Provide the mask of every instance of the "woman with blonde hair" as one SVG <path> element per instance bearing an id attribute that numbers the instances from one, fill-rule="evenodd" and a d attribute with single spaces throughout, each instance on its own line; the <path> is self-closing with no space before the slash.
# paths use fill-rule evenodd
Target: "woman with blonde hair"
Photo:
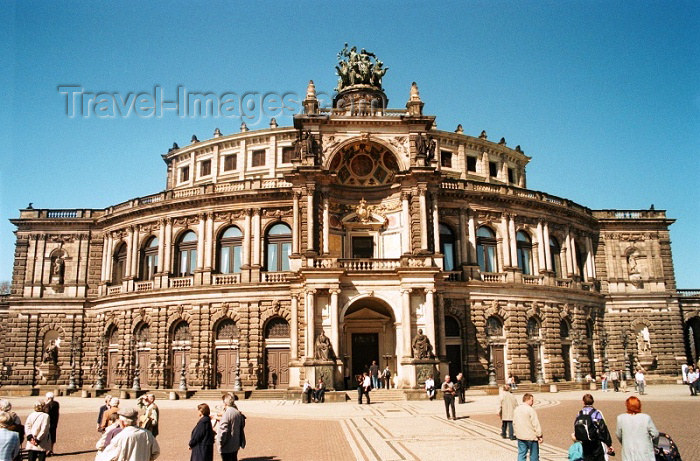
<path id="1" fill-rule="evenodd" d="M 622 445 L 621 456 L 622 461 L 655 461 L 653 441 L 660 435 L 649 415 L 641 413 L 641 401 L 635 396 L 631 396 L 626 401 L 626 413 L 618 415 L 617 422 L 616 436 Z"/>
<path id="2" fill-rule="evenodd" d="M 49 431 L 49 415 L 44 412 L 45 406 L 43 401 L 37 401 L 34 406 L 34 411 L 30 413 L 25 422 L 25 430 L 26 442 L 25 449 L 28 454 L 28 461 L 44 461 L 49 450 L 51 449 L 52 443 Z"/>

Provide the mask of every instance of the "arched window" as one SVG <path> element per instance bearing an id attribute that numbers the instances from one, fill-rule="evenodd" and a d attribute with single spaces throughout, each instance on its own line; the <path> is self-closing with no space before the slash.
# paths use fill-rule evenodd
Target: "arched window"
<path id="1" fill-rule="evenodd" d="M 539 321 L 535 318 L 528 318 L 527 327 L 527 331 L 526 329 L 528 339 L 531 340 L 540 339 L 540 325 Z"/>
<path id="2" fill-rule="evenodd" d="M 555 277 L 560 278 L 562 277 L 561 264 L 561 248 L 558 242 L 555 238 L 550 236 L 549 242 L 550 250 L 550 261 L 551 267 Z"/>
<path id="3" fill-rule="evenodd" d="M 496 235 L 491 229 L 485 226 L 483 226 L 478 229 L 476 234 L 477 238 L 477 258 L 480 269 L 483 272 L 497 272 L 496 255 Z"/>
<path id="4" fill-rule="evenodd" d="M 289 271 L 289 257 L 291 253 L 292 240 L 290 227 L 283 223 L 279 223 L 274 225 L 268 230 L 266 238 L 266 270 L 272 272 Z"/>
<path id="5" fill-rule="evenodd" d="M 108 331 L 107 335 L 106 336 L 108 344 L 110 348 L 117 348 L 119 344 L 118 328 L 114 325 L 112 325 Z"/>
<path id="6" fill-rule="evenodd" d="M 188 322 L 183 320 L 178 322 L 173 328 L 172 339 L 173 343 L 183 343 L 191 341 L 191 336 Z"/>
<path id="7" fill-rule="evenodd" d="M 494 316 L 492 316 L 487 319 L 486 328 L 486 332 L 488 337 L 503 337 L 503 324 L 499 318 Z"/>
<path id="8" fill-rule="evenodd" d="M 197 264 L 197 235 L 192 231 L 186 231 L 181 237 L 178 242 L 176 250 L 177 260 L 176 274 L 180 276 L 187 276 L 193 274 Z"/>
<path id="9" fill-rule="evenodd" d="M 570 337 L 570 328 L 569 324 L 566 320 L 562 320 L 560 323 L 560 338 L 563 339 L 569 339 Z"/>
<path id="10" fill-rule="evenodd" d="M 443 270 L 448 271 L 453 271 L 455 267 L 455 239 L 452 230 L 447 226 L 443 224 L 439 224 L 440 242 L 440 251 L 443 255 Z"/>
<path id="11" fill-rule="evenodd" d="M 453 316 L 447 315 L 445 318 L 445 335 L 448 337 L 461 337 L 461 329 L 458 321 Z"/>
<path id="12" fill-rule="evenodd" d="M 283 318 L 279 317 L 275 317 L 269 320 L 265 328 L 265 339 L 276 338 L 290 338 L 290 327 L 288 322 Z"/>
<path id="13" fill-rule="evenodd" d="M 138 345 L 142 347 L 146 345 L 146 344 L 150 342 L 149 333 L 149 325 L 146 323 L 141 323 L 136 329 L 134 335 L 135 340 Z"/>
<path id="14" fill-rule="evenodd" d="M 147 242 L 141 252 L 141 274 L 143 280 L 152 280 L 158 271 L 158 252 L 159 242 L 156 237 L 151 237 Z"/>
<path id="15" fill-rule="evenodd" d="M 126 264 L 127 254 L 127 247 L 126 243 L 122 242 L 117 248 L 113 256 L 112 285 L 120 285 L 122 282 L 125 275 Z"/>
<path id="16" fill-rule="evenodd" d="M 230 341 L 237 340 L 239 336 L 239 331 L 235 322 L 231 319 L 228 318 L 221 321 L 217 327 L 216 332 L 216 341 Z"/>
<path id="17" fill-rule="evenodd" d="M 517 251 L 517 263 L 523 275 L 532 275 L 533 269 L 532 264 L 532 243 L 529 235 L 524 231 L 518 231 L 516 235 Z"/>
<path id="18" fill-rule="evenodd" d="M 586 339 L 591 340 L 593 339 L 594 331 L 594 325 L 592 320 L 588 320 L 586 323 Z"/>
<path id="19" fill-rule="evenodd" d="M 242 237 L 244 236 L 238 227 L 232 226 L 225 230 L 221 235 L 219 243 L 219 272 L 223 274 L 233 273 L 237 273 L 241 271 Z"/>

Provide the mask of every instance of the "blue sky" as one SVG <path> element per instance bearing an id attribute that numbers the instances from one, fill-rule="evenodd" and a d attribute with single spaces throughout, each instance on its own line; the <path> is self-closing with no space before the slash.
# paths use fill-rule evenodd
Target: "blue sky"
<path id="1" fill-rule="evenodd" d="M 0 113 L 0 281 L 11 279 L 14 245 L 13 227 L 7 220 L 32 201 L 35 208 L 101 208 L 164 189 L 165 166 L 160 157 L 172 143 L 187 144 L 192 134 L 207 140 L 218 126 L 225 135 L 239 131 L 240 119 L 229 117 L 178 117 L 174 110 L 159 117 L 66 117 L 66 98 L 56 87 L 74 84 L 90 92 L 130 93 L 151 92 L 158 85 L 171 100 L 180 85 L 190 91 L 303 93 L 310 78 L 320 90 L 333 91 L 336 54 L 346 42 L 375 52 L 390 68 L 383 82 L 392 107 L 404 107 L 412 80 L 418 82 L 426 113 L 437 115 L 438 128 L 452 131 L 460 122 L 467 134 L 476 135 L 486 129 L 491 140 L 505 137 L 510 146 L 519 144 L 532 159 L 528 167 L 528 187 L 568 198 L 589 208 L 647 209 L 652 203 L 678 221 L 670 228 L 678 287 L 700 288 L 698 229 L 700 225 L 700 151 L 700 3 L 692 1 L 661 2 L 559 1 L 502 2 L 489 1 L 434 4 L 427 2 L 119 2 L 3 2 L 0 54 L 5 70 L 0 77 L 4 98 Z M 249 120 L 249 128 L 267 127 L 268 117 L 258 125 Z M 278 117 L 279 125 L 291 125 L 290 117 Z"/>

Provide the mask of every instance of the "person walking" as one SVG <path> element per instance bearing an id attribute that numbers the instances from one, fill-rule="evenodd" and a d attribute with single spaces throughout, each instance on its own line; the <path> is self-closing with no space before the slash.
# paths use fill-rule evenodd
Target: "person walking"
<path id="1" fill-rule="evenodd" d="M 379 374 L 379 367 L 376 362 L 377 361 L 372 361 L 372 363 L 369 368 L 372 383 L 372 387 L 376 389 L 380 387 Z"/>
<path id="2" fill-rule="evenodd" d="M 518 404 L 517 398 L 512 394 L 510 386 L 506 384 L 502 387 L 503 391 L 500 397 L 499 406 L 499 415 L 502 421 L 501 430 L 501 438 L 508 438 L 511 440 L 517 440 L 514 435 L 513 424 L 514 410 L 517 408 Z"/>
<path id="3" fill-rule="evenodd" d="M 619 376 L 617 371 L 613 369 L 610 373 L 609 378 L 612 381 L 614 389 L 614 392 L 619 392 Z"/>
<path id="4" fill-rule="evenodd" d="M 105 430 L 102 426 L 102 422 L 104 413 L 106 411 L 110 408 L 109 404 L 112 398 L 112 396 L 108 394 L 104 396 L 104 403 L 99 409 L 97 420 L 97 430 L 98 432 L 102 432 Z"/>
<path id="5" fill-rule="evenodd" d="M 384 388 L 386 389 L 390 389 L 391 387 L 391 380 L 392 374 L 390 370 L 389 365 L 387 365 L 383 371 L 382 374 L 382 379 L 384 384 Z"/>
<path id="6" fill-rule="evenodd" d="M 441 390 L 443 394 L 444 401 L 446 414 L 448 420 L 456 420 L 455 403 L 455 388 L 453 384 L 449 375 L 446 375 L 443 382 L 441 386 Z M 450 417 L 450 408 L 452 413 L 452 417 Z"/>
<path id="7" fill-rule="evenodd" d="M 244 417 L 240 411 L 236 408 L 234 398 L 229 394 L 224 397 L 225 410 L 218 425 L 217 438 L 220 453 L 222 461 L 237 461 L 237 456 L 238 452 L 241 448 L 245 448 L 245 439 L 243 436 Z"/>
<path id="8" fill-rule="evenodd" d="M 54 452 L 54 447 L 57 441 L 57 429 L 60 413 L 60 405 L 54 398 L 54 394 L 51 392 L 47 392 L 45 396 L 45 411 L 49 416 L 49 431 L 51 438 L 51 447 L 47 453 L 50 457 Z"/>
<path id="9" fill-rule="evenodd" d="M 12 424 L 13 426 L 13 417 L 8 412 L 2 411 L 0 414 L 0 461 L 12 461 L 19 455 L 20 443 L 19 436 L 16 432 L 9 429 Z"/>
<path id="10" fill-rule="evenodd" d="M 213 429 L 210 418 L 210 409 L 207 404 L 204 403 L 197 405 L 197 409 L 199 418 L 197 423 L 192 431 L 189 443 L 189 449 L 191 452 L 190 461 L 213 461 L 213 450 L 216 434 Z"/>
<path id="11" fill-rule="evenodd" d="M 367 372 L 364 372 L 362 378 L 359 391 L 360 391 L 359 397 L 360 399 L 359 403 L 361 404 L 363 394 L 366 398 L 366 404 L 370 404 L 370 393 L 372 386 L 370 378 Z"/>
<path id="12" fill-rule="evenodd" d="M 640 400 L 636 396 L 632 396 L 626 399 L 626 413 L 621 414 L 617 417 L 616 436 L 622 445 L 621 454 L 622 461 L 654 461 L 655 457 L 653 439 L 657 438 L 659 434 L 650 416 L 641 412 L 642 405 Z"/>
<path id="13" fill-rule="evenodd" d="M 108 425 L 109 417 L 111 414 L 118 413 L 119 409 L 120 400 L 116 397 L 112 397 L 109 402 L 109 408 L 103 412 L 101 424 L 100 423 L 101 432 L 103 432 Z"/>
<path id="14" fill-rule="evenodd" d="M 601 390 L 604 392 L 608 392 L 608 374 L 607 372 L 603 372 L 603 373 L 601 376 Z"/>
<path id="15" fill-rule="evenodd" d="M 574 432 L 576 439 L 581 442 L 585 461 L 606 461 L 606 454 L 613 454 L 611 436 L 601 412 L 593 407 L 594 399 L 591 394 L 585 394 L 582 399 L 583 407 L 579 412 L 574 422 Z"/>
<path id="16" fill-rule="evenodd" d="M 640 367 L 635 374 L 635 381 L 636 387 L 640 395 L 644 395 L 645 393 L 645 377 L 643 372 L 641 368 Z"/>
<path id="17" fill-rule="evenodd" d="M 155 395 L 150 393 L 144 396 L 143 400 L 139 399 L 139 406 L 145 406 L 145 414 L 140 418 L 140 422 L 139 426 L 150 431 L 154 437 L 157 437 L 159 432 L 159 409 L 155 402 Z"/>
<path id="18" fill-rule="evenodd" d="M 143 428 L 137 427 L 138 411 L 133 409 L 122 409 L 118 411 L 120 425 L 123 429 L 112 440 L 110 444 L 101 452 L 96 456 L 95 461 L 110 461 L 114 460 L 137 461 L 152 461 L 158 458 L 160 451 L 159 444 L 151 432 Z"/>
<path id="19" fill-rule="evenodd" d="M 457 396 L 460 404 L 464 404 L 466 402 L 465 397 L 465 391 L 466 383 L 462 373 L 457 373 L 456 379 L 454 383 Z"/>
<path id="20" fill-rule="evenodd" d="M 34 406 L 34 411 L 29 414 L 25 422 L 25 430 L 26 442 L 25 449 L 28 455 L 28 461 L 45 461 L 47 453 L 51 448 L 51 440 L 49 430 L 50 427 L 49 416 L 45 411 L 45 405 L 43 401 L 37 401 Z"/>
<path id="21" fill-rule="evenodd" d="M 513 424 L 515 436 L 518 441 L 518 461 L 526 461 L 528 452 L 530 453 L 530 461 L 539 461 L 539 445 L 543 440 L 543 436 L 541 426 L 539 420 L 535 411 L 532 407 L 534 403 L 534 395 L 527 393 L 523 395 L 522 403 L 514 409 L 513 420 Z"/>

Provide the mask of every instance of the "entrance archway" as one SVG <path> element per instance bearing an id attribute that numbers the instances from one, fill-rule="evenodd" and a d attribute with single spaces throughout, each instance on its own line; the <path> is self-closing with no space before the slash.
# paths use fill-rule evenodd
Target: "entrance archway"
<path id="1" fill-rule="evenodd" d="M 367 371 L 373 360 L 383 369 L 387 364 L 392 372 L 392 376 L 396 376 L 397 367 L 396 356 L 396 336 L 394 324 L 395 320 L 391 307 L 378 298 L 363 298 L 356 301 L 347 308 L 343 317 L 342 330 L 343 334 L 342 338 L 344 366 L 349 367 L 352 377 Z"/>
<path id="2" fill-rule="evenodd" d="M 290 347 L 290 326 L 286 319 L 279 317 L 274 317 L 266 323 L 264 330 L 265 334 L 265 369 L 263 386 L 271 389 L 280 388 L 284 389 L 288 387 L 290 382 L 289 375 Z"/>
<path id="3" fill-rule="evenodd" d="M 695 364 L 700 358 L 700 317 L 696 316 L 689 319 L 686 323 L 685 332 L 687 340 L 687 356 L 691 364 Z"/>

